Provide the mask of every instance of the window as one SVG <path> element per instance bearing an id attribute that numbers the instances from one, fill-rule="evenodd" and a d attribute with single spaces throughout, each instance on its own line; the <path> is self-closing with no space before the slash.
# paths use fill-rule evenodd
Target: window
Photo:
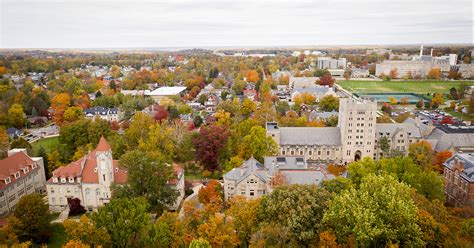
<path id="1" fill-rule="evenodd" d="M 58 182 L 58 178 L 57 177 L 53 177 L 53 183 L 57 183 Z"/>
<path id="2" fill-rule="evenodd" d="M 327 151 L 327 155 L 330 155 L 330 151 Z"/>
<path id="3" fill-rule="evenodd" d="M 67 188 L 67 193 L 70 193 L 71 192 L 69 188 Z"/>
<path id="4" fill-rule="evenodd" d="M 69 177 L 69 181 L 70 183 L 74 183 L 74 178 L 73 177 Z"/>
<path id="5" fill-rule="evenodd" d="M 11 181 L 10 177 L 8 177 L 4 179 L 6 185 L 7 184 L 11 183 Z"/>
<path id="6" fill-rule="evenodd" d="M 303 155 L 303 151 L 301 149 L 300 154 L 301 155 Z"/>
<path id="7" fill-rule="evenodd" d="M 66 178 L 62 177 L 61 178 L 61 183 L 66 183 Z"/>
<path id="8" fill-rule="evenodd" d="M 106 177 L 104 173 L 103 175 L 103 181 L 105 182 L 106 181 Z"/>
<path id="9" fill-rule="evenodd" d="M 310 151 L 308 152 L 310 156 L 312 155 L 312 151 Z"/>
<path id="10" fill-rule="evenodd" d="M 37 166 L 36 163 L 33 163 L 32 165 L 32 169 L 36 169 Z"/>
<path id="11" fill-rule="evenodd" d="M 321 155 L 321 151 L 318 151 L 318 155 Z"/>
<path id="12" fill-rule="evenodd" d="M 294 151 L 291 151 L 291 155 L 294 155 Z"/>
<path id="13" fill-rule="evenodd" d="M 86 192 L 86 195 L 89 195 L 90 193 L 90 189 L 88 187 L 85 192 Z"/>
<path id="14" fill-rule="evenodd" d="M 283 150 L 282 153 L 282 155 L 285 155 L 286 153 L 287 152 Z"/>
<path id="15" fill-rule="evenodd" d="M 15 178 L 16 179 L 20 177 L 20 172 L 15 172 L 14 176 Z"/>
<path id="16" fill-rule="evenodd" d="M 0 192 L 0 197 L 3 197 L 4 196 L 4 192 L 2 192 L 4 191 Z"/>
<path id="17" fill-rule="evenodd" d="M 254 190 L 250 190 L 250 193 L 249 191 L 250 196 L 254 196 Z"/>
<path id="18" fill-rule="evenodd" d="M 29 172 L 29 168 L 27 167 L 26 166 L 23 170 L 23 171 L 25 174 Z"/>
<path id="19" fill-rule="evenodd" d="M 57 198 L 53 197 L 51 199 L 52 204 L 55 204 L 56 203 L 56 199 Z"/>
<path id="20" fill-rule="evenodd" d="M 245 191 L 241 191 L 241 195 L 245 195 L 247 193 Z"/>
<path id="21" fill-rule="evenodd" d="M 53 187 L 51 187 L 50 190 L 51 193 L 54 193 L 55 192 Z"/>

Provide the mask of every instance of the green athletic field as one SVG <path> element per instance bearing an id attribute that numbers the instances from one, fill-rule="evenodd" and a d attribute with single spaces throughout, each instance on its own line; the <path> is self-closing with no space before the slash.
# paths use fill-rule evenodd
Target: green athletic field
<path id="1" fill-rule="evenodd" d="M 418 93 L 422 94 L 431 93 L 448 93 L 450 88 L 454 87 L 458 88 L 461 83 L 465 83 L 468 85 L 474 85 L 474 81 L 406 81 L 349 81 L 343 80 L 336 82 L 340 85 L 347 90 L 352 92 L 367 93 L 384 93 L 397 92 Z"/>

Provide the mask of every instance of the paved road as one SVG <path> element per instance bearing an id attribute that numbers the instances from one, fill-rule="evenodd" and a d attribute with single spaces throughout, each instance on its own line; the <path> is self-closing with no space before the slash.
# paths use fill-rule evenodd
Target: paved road
<path id="1" fill-rule="evenodd" d="M 199 190 L 204 186 L 201 183 L 196 186 L 193 187 L 193 193 L 186 198 L 184 200 L 181 208 L 179 213 L 179 217 L 182 218 L 184 217 L 184 207 L 183 207 L 186 202 L 191 201 L 189 202 L 194 202 L 195 206 L 195 207 L 199 209 L 203 207 L 203 206 L 198 200 L 198 194 Z"/>

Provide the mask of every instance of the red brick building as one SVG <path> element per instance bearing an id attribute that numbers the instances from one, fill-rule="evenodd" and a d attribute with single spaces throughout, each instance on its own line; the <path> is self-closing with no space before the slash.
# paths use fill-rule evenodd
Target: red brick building
<path id="1" fill-rule="evenodd" d="M 445 188 L 446 200 L 447 202 L 456 206 L 474 206 L 474 153 L 456 153 L 444 163 L 444 170 Z"/>

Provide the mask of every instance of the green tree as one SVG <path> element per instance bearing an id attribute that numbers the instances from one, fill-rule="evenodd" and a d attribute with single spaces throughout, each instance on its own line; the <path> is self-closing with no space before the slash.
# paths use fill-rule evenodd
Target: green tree
<path id="1" fill-rule="evenodd" d="M 260 222 L 268 223 L 269 225 L 289 228 L 289 239 L 296 240 L 300 245 L 308 245 L 313 242 L 317 241 L 320 232 L 322 228 L 322 220 L 324 211 L 327 209 L 331 195 L 329 192 L 314 185 L 290 185 L 275 188 L 273 192 L 263 198 L 260 205 L 259 214 Z"/>
<path id="2" fill-rule="evenodd" d="M 242 246 L 244 246 L 250 242 L 251 235 L 255 231 L 258 224 L 257 212 L 258 212 L 260 205 L 260 199 L 248 200 L 242 196 L 236 196 L 231 198 L 228 202 L 229 208 L 226 210 L 226 214 L 232 218 L 234 223 L 235 229 L 237 233 Z"/>
<path id="3" fill-rule="evenodd" d="M 200 239 L 195 239 L 190 243 L 189 248 L 210 248 L 212 247 L 208 241 L 202 238 L 198 238 Z"/>
<path id="4" fill-rule="evenodd" d="M 11 126 L 18 128 L 24 127 L 26 120 L 22 105 L 18 104 L 13 104 L 8 110 L 8 114 L 7 112 L 8 117 L 8 121 Z"/>
<path id="5" fill-rule="evenodd" d="M 383 156 L 388 156 L 390 151 L 390 142 L 388 138 L 389 137 L 384 136 L 379 139 L 378 146 L 383 153 Z"/>
<path id="6" fill-rule="evenodd" d="M 165 222 L 155 222 L 157 223 L 153 224 L 149 233 L 147 240 L 145 241 L 147 246 L 151 247 L 164 248 L 171 247 L 173 237 L 171 236 L 173 235 L 168 224 Z"/>
<path id="7" fill-rule="evenodd" d="M 332 95 L 328 95 L 323 97 L 322 97 L 319 102 L 319 109 L 322 111 L 327 111 L 329 112 L 334 110 L 338 111 L 339 107 L 339 99 L 336 97 Z"/>
<path id="8" fill-rule="evenodd" d="M 259 126 L 253 126 L 250 130 L 248 134 L 242 138 L 242 142 L 239 149 L 239 156 L 244 159 L 249 159 L 252 155 L 256 160 L 262 161 L 264 156 L 273 155 L 277 153 L 278 148 L 274 140 L 270 137 L 266 135 L 266 131 L 263 127 Z"/>
<path id="9" fill-rule="evenodd" d="M 339 194 L 343 191 L 349 189 L 353 187 L 352 181 L 350 179 L 343 177 L 337 177 L 334 179 L 330 180 L 326 180 L 322 182 L 321 187 L 328 191 L 332 193 Z"/>
<path id="10" fill-rule="evenodd" d="M 331 203 L 323 218 L 325 224 L 334 231 L 339 242 L 345 243 L 349 242 L 348 238 L 352 236 L 359 246 L 363 247 L 384 246 L 393 243 L 397 243 L 402 246 L 416 247 L 423 246 L 422 233 L 419 227 L 416 223 L 417 217 L 417 208 L 410 195 L 410 188 L 406 185 L 389 176 L 383 176 L 369 175 L 364 177 L 358 190 L 353 188 L 345 191 L 335 197 Z"/>
<path id="11" fill-rule="evenodd" d="M 125 131 L 125 136 L 127 140 L 129 145 L 129 149 L 133 149 L 137 147 L 140 140 L 146 140 L 148 136 L 149 130 L 149 128 L 154 122 L 151 117 L 141 112 L 137 112 L 132 118 L 130 127 Z"/>
<path id="12" fill-rule="evenodd" d="M 17 219 L 11 221 L 13 230 L 21 242 L 31 240 L 36 243 L 39 244 L 43 243 L 49 239 L 50 233 L 50 216 L 48 206 L 44 201 L 41 195 L 34 193 L 23 196 L 19 201 L 16 206 L 12 217 Z"/>
<path id="13" fill-rule="evenodd" d="M 171 167 L 161 156 L 153 156 L 140 150 L 134 150 L 126 153 L 120 158 L 120 165 L 128 170 L 128 179 L 126 185 L 120 185 L 114 188 L 114 195 L 119 198 L 126 198 L 143 196 L 148 202 L 154 210 L 160 213 L 169 205 L 174 203 L 177 195 L 176 191 L 168 187 L 167 183 L 173 176 L 173 171 Z"/>
<path id="14" fill-rule="evenodd" d="M 28 154 L 31 155 L 32 155 L 32 147 L 30 143 L 23 138 L 21 136 L 20 138 L 13 140 L 10 145 L 10 149 L 17 148 L 22 148 L 26 149 Z"/>
<path id="15" fill-rule="evenodd" d="M 120 199 L 112 199 L 110 203 L 101 208 L 96 212 L 91 215 L 91 219 L 98 228 L 104 228 L 110 235 L 113 245 L 117 247 L 123 247 L 136 246 L 139 239 L 139 235 L 149 226 L 150 221 L 150 217 L 147 211 L 148 206 L 147 201 L 143 198 L 122 198 Z"/>

